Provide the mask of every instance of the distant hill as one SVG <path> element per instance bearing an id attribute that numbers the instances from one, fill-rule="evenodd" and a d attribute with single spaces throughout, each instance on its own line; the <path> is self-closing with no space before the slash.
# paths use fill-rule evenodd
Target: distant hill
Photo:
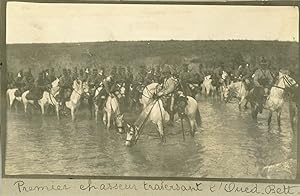
<path id="1" fill-rule="evenodd" d="M 161 64 L 168 64 L 178 66 L 185 62 L 200 63 L 206 66 L 214 66 L 223 63 L 227 66 L 236 65 L 239 63 L 246 62 L 255 65 L 263 55 L 266 57 L 274 67 L 286 67 L 294 69 L 298 66 L 298 43 L 294 42 L 266 41 L 255 41 L 229 40 L 227 41 L 131 41 L 125 42 L 118 41 L 87 43 L 34 44 L 12 44 L 7 46 L 7 53 L 8 69 L 12 71 L 16 71 L 22 68 L 26 68 L 31 67 L 35 71 L 53 66 L 58 68 L 79 66 L 86 67 L 103 66 L 110 67 L 114 65 L 137 66 L 145 65 L 149 67 Z"/>

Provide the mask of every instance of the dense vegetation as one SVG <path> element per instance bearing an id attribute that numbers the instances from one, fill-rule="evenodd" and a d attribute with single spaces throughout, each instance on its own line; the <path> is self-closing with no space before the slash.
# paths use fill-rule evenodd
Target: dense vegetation
<path id="1" fill-rule="evenodd" d="M 113 65 L 136 66 L 145 65 L 149 67 L 157 65 L 168 64 L 177 66 L 185 62 L 196 64 L 200 63 L 209 67 L 218 65 L 223 62 L 225 66 L 231 66 L 246 62 L 255 66 L 263 55 L 270 61 L 273 67 L 285 67 L 295 70 L 298 65 L 298 43 L 294 42 L 264 41 L 245 41 L 239 40 L 217 41 L 174 41 L 143 41 L 121 42 L 117 41 L 88 43 L 71 43 L 49 44 L 12 44 L 7 46 L 7 53 L 8 69 L 15 72 L 22 68 L 32 67 L 35 74 L 38 70 L 54 66 L 57 68 L 78 66 L 87 67 L 101 66 L 110 67 Z"/>

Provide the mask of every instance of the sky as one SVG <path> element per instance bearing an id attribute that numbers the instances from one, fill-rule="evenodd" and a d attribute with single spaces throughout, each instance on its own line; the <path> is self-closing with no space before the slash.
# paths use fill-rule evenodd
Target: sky
<path id="1" fill-rule="evenodd" d="M 218 6 L 196 5 L 157 5 L 91 4 L 47 4 L 16 2 L 8 2 L 7 9 L 7 43 L 53 43 L 111 41 L 165 40 L 226 40 L 230 39 L 239 40 L 268 40 L 291 41 L 298 41 L 299 16 L 297 7 L 245 6 Z"/>

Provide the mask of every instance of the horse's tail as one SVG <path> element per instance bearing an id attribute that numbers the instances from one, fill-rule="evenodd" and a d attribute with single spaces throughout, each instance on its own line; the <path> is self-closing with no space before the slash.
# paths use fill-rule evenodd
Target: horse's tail
<path id="1" fill-rule="evenodd" d="M 199 103 L 197 103 L 196 117 L 194 118 L 196 118 L 196 122 L 199 127 L 201 124 L 201 119 L 200 110 Z"/>

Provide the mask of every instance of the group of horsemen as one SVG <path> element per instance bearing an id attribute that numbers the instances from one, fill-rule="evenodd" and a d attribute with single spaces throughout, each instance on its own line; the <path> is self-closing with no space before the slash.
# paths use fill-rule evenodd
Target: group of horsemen
<path id="1" fill-rule="evenodd" d="M 34 100 L 36 104 L 38 100 L 42 98 L 43 92 L 50 90 L 52 82 L 58 78 L 60 91 L 56 98 L 65 108 L 65 103 L 70 97 L 73 90 L 72 87 L 74 81 L 79 80 L 88 84 L 90 95 L 95 100 L 102 101 L 102 106 L 108 96 L 116 96 L 116 93 L 120 93 L 121 86 L 125 89 L 123 106 L 128 106 L 133 95 L 142 96 L 142 91 L 147 85 L 155 82 L 161 84 L 161 90 L 157 93 L 156 97 L 168 97 L 167 101 L 168 105 L 167 111 L 173 111 L 174 105 L 176 105 L 176 96 L 193 96 L 201 90 L 201 85 L 205 77 L 209 75 L 212 81 L 212 85 L 218 88 L 223 85 L 228 85 L 230 82 L 239 80 L 244 82 L 247 89 L 252 89 L 257 98 L 260 112 L 261 112 L 264 98 L 268 93 L 267 89 L 270 89 L 276 79 L 276 75 L 269 70 L 270 63 L 263 57 L 256 68 L 248 64 L 241 65 L 233 69 L 226 68 L 222 65 L 213 69 L 209 70 L 200 64 L 198 71 L 190 70 L 189 64 L 185 64 L 172 70 L 170 66 L 158 66 L 147 71 L 145 66 L 141 66 L 134 76 L 131 67 L 113 67 L 107 75 L 104 68 L 94 69 L 84 68 L 78 69 L 76 66 L 73 70 L 64 68 L 61 75 L 57 75 L 54 68 L 46 69 L 39 73 L 37 79 L 35 79 L 30 68 L 25 72 L 21 69 L 16 76 L 10 72 L 8 75 L 8 88 L 17 88 L 16 97 L 21 96 L 23 92 L 30 90 L 26 99 Z M 100 93 L 95 98 L 95 92 L 99 87 L 103 87 Z"/>

